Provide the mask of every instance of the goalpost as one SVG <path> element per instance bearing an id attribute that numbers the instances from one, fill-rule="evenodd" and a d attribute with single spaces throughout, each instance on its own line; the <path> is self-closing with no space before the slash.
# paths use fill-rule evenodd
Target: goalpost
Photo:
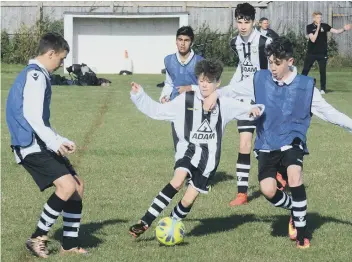
<path id="1" fill-rule="evenodd" d="M 64 13 L 64 36 L 70 46 L 71 50 L 64 62 L 64 67 L 70 66 L 74 63 L 85 63 L 96 70 L 96 73 L 103 74 L 115 74 L 125 69 L 126 62 L 125 57 L 125 51 L 128 51 L 128 56 L 132 63 L 132 72 L 138 74 L 160 74 L 164 66 L 163 60 L 165 56 L 176 51 L 176 32 L 179 27 L 188 25 L 188 13 L 166 13 L 150 14 L 146 13 L 132 14 L 102 13 Z"/>

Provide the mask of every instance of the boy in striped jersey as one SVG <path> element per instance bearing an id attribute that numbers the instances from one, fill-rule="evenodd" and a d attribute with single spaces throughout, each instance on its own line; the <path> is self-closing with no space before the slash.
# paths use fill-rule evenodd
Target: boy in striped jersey
<path id="1" fill-rule="evenodd" d="M 231 40 L 230 45 L 232 49 L 239 56 L 239 63 L 235 73 L 230 83 L 232 89 L 233 97 L 245 103 L 251 103 L 250 94 L 251 94 L 251 90 L 246 84 L 245 80 L 252 79 L 255 72 L 259 70 L 268 68 L 268 62 L 264 52 L 264 47 L 271 42 L 271 39 L 264 36 L 254 27 L 255 21 L 255 8 L 247 2 L 242 4 L 238 4 L 235 11 L 235 18 L 237 27 L 239 34 Z M 250 168 L 250 155 L 253 135 L 255 128 L 255 121 L 239 120 L 237 123 L 240 140 L 239 151 L 236 166 L 237 185 L 238 193 L 235 199 L 230 202 L 230 206 L 235 206 L 245 204 L 247 203 L 248 184 Z"/>
<path id="2" fill-rule="evenodd" d="M 182 186 L 186 179 L 189 185 L 181 201 L 176 205 L 171 214 L 174 219 L 182 219 L 186 217 L 199 193 L 208 193 L 210 179 L 214 176 L 220 160 L 221 146 L 222 137 L 226 124 L 233 119 L 253 120 L 262 114 L 264 107 L 242 103 L 231 98 L 222 98 L 217 101 L 215 106 L 210 113 L 203 105 L 203 100 L 216 90 L 220 84 L 220 77 L 223 69 L 221 63 L 214 61 L 204 60 L 197 63 L 195 70 L 198 79 L 199 91 L 183 93 L 170 102 L 165 104 L 160 104 L 152 100 L 137 83 L 132 83 L 131 98 L 139 110 L 151 118 L 159 120 L 166 120 L 174 123 L 176 133 L 178 138 L 178 142 L 176 146 L 174 177 L 158 194 L 145 214 L 138 223 L 130 227 L 129 233 L 137 237 L 146 231 L 152 223 L 166 207 Z"/>
<path id="3" fill-rule="evenodd" d="M 59 253 L 64 254 L 71 253 L 84 254 L 88 252 L 79 246 L 78 239 L 82 208 L 83 181 L 76 173 L 65 155 L 74 153 L 76 149 L 75 143 L 57 134 L 52 128 L 49 121 L 50 115 L 51 87 L 49 74 L 56 70 L 62 63 L 69 51 L 69 47 L 65 39 L 57 34 L 48 33 L 41 38 L 38 49 L 38 56 L 30 61 L 25 68 L 17 77 L 9 92 L 6 109 L 6 119 L 11 137 L 11 146 L 14 152 L 16 162 L 24 167 L 32 177 L 41 191 L 55 185 L 56 189 L 45 204 L 35 231 L 26 243 L 26 248 L 38 257 L 47 258 L 49 254 L 47 247 L 48 233 L 60 214 L 63 214 L 63 242 Z"/>

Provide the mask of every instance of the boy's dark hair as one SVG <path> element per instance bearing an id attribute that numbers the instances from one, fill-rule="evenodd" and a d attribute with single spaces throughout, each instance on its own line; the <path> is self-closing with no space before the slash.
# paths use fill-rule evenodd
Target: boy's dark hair
<path id="1" fill-rule="evenodd" d="M 262 22 L 266 20 L 267 20 L 269 19 L 265 17 L 261 17 L 263 18 L 260 18 L 259 22 L 261 23 Z"/>
<path id="2" fill-rule="evenodd" d="M 191 42 L 193 42 L 194 38 L 194 34 L 193 30 L 191 26 L 184 26 L 178 29 L 176 34 L 176 38 L 180 35 L 185 35 L 190 37 L 191 38 Z"/>
<path id="3" fill-rule="evenodd" d="M 38 55 L 42 55 L 49 51 L 49 50 L 53 50 L 58 53 L 58 52 L 62 52 L 66 50 L 68 53 L 70 50 L 69 46 L 67 42 L 60 34 L 54 33 L 48 33 L 44 35 L 41 37 L 38 48 Z"/>
<path id="4" fill-rule="evenodd" d="M 195 75 L 198 77 L 202 74 L 207 77 L 210 81 L 215 81 L 213 80 L 219 81 L 222 73 L 223 71 L 223 66 L 221 62 L 217 60 L 212 60 L 204 59 L 206 60 L 199 61 L 196 65 L 194 71 L 195 69 Z"/>
<path id="5" fill-rule="evenodd" d="M 288 38 L 284 36 L 280 36 L 272 41 L 265 49 L 265 53 L 268 58 L 272 55 L 273 55 L 275 59 L 280 59 L 280 60 L 284 59 L 286 60 L 293 57 L 293 46 L 289 39 Z"/>
<path id="6" fill-rule="evenodd" d="M 248 21 L 251 20 L 255 20 L 255 15 L 256 11 L 254 7 L 248 3 L 244 3 L 242 4 L 238 4 L 235 10 L 235 18 L 238 19 L 243 19 Z"/>

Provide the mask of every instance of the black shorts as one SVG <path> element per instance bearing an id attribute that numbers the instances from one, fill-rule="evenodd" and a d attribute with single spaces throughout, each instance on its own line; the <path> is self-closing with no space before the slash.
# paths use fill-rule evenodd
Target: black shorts
<path id="1" fill-rule="evenodd" d="M 62 176 L 69 174 L 73 175 L 77 175 L 74 169 L 66 157 L 59 156 L 55 153 L 51 151 L 47 150 L 43 150 L 43 151 L 30 154 L 25 157 L 21 163 L 24 168 L 28 171 L 41 191 L 43 191 L 48 188 L 52 186 L 54 181 Z"/>
<path id="2" fill-rule="evenodd" d="M 237 123 L 238 132 L 240 133 L 245 132 L 249 132 L 253 134 L 256 128 L 256 122 L 255 120 L 251 121 L 249 120 L 238 120 Z"/>
<path id="3" fill-rule="evenodd" d="M 205 193 L 205 194 L 209 192 L 210 184 L 211 179 L 215 173 L 216 169 L 211 172 L 208 176 L 203 175 L 203 171 L 202 171 L 198 168 L 193 166 L 190 158 L 186 156 L 176 161 L 175 165 L 174 170 L 181 169 L 185 170 L 188 174 L 187 176 L 187 180 L 188 184 L 191 184 L 197 191 L 201 193 Z"/>
<path id="4" fill-rule="evenodd" d="M 276 179 L 276 173 L 281 171 L 282 169 L 287 170 L 288 167 L 292 165 L 297 165 L 303 167 L 303 158 L 305 154 L 303 150 L 297 147 L 292 148 L 284 151 L 278 150 L 270 152 L 258 152 L 258 178 L 259 182 L 264 179 L 270 177 Z"/>

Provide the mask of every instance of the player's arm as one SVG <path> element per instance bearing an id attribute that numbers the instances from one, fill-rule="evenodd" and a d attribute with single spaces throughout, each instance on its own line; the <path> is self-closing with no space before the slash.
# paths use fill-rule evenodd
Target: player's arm
<path id="1" fill-rule="evenodd" d="M 163 120 L 172 121 L 176 119 L 176 112 L 180 110 L 180 101 L 179 96 L 170 102 L 164 104 L 158 103 L 151 98 L 145 93 L 143 89 L 139 84 L 132 82 L 131 85 L 131 100 L 141 112 L 153 119 L 159 120 Z"/>
<path id="2" fill-rule="evenodd" d="M 253 80 L 249 78 L 247 78 L 239 82 L 235 82 L 228 85 L 224 87 L 222 87 L 218 89 L 208 97 L 204 99 L 204 106 L 205 108 L 209 108 L 210 111 L 216 104 L 217 99 L 221 97 L 227 97 L 236 98 L 236 92 L 234 91 L 236 87 L 236 85 L 241 85 L 243 88 L 250 89 L 251 93 L 252 94 L 248 95 L 247 100 L 250 100 L 255 101 L 254 93 Z M 198 85 L 197 88 L 199 89 Z"/>
<path id="3" fill-rule="evenodd" d="M 233 91 L 233 87 L 230 85 L 218 89 L 206 98 L 204 99 L 204 103 L 203 108 L 204 106 L 205 110 L 211 111 L 216 105 L 217 101 L 218 98 L 223 97 L 234 97 L 235 95 L 235 93 Z M 198 92 L 200 92 L 199 87 L 198 85 L 191 85 L 191 91 Z"/>
<path id="4" fill-rule="evenodd" d="M 314 88 L 313 98 L 312 103 L 311 112 L 316 116 L 323 120 L 342 127 L 346 129 L 350 132 L 352 132 L 352 119 L 346 115 L 340 112 L 328 103 L 326 101 L 321 95 L 318 89 Z"/>
<path id="5" fill-rule="evenodd" d="M 220 100 L 221 111 L 224 119 L 225 124 L 226 123 L 232 120 L 254 120 L 260 117 L 263 113 L 265 109 L 265 106 L 261 104 L 256 104 L 252 105 L 247 103 L 244 103 L 232 98 L 224 97 Z"/>
<path id="6" fill-rule="evenodd" d="M 347 24 L 345 25 L 344 26 L 344 27 L 340 29 L 330 28 L 330 32 L 335 34 L 339 34 L 349 30 L 351 29 L 351 24 Z"/>
<path id="7" fill-rule="evenodd" d="M 307 34 L 309 38 L 311 41 L 312 42 L 314 43 L 315 42 L 321 27 L 321 26 L 320 22 L 317 26 L 316 30 L 313 34 L 313 30 L 312 32 L 311 29 L 308 25 L 307 28 Z"/>
<path id="8" fill-rule="evenodd" d="M 46 145 L 47 147 L 55 152 L 59 152 L 63 154 L 67 153 L 67 152 L 71 153 L 71 149 L 68 150 L 65 145 L 65 142 L 49 127 L 45 126 L 42 116 L 43 116 L 43 106 L 46 87 L 46 81 L 45 76 L 42 72 L 34 71 L 35 70 L 28 72 L 23 94 L 23 107 L 24 117 L 37 135 Z"/>
<path id="9" fill-rule="evenodd" d="M 173 82 L 167 70 L 166 69 L 166 74 L 165 72 L 166 78 L 164 82 L 164 86 L 162 90 L 161 95 L 159 99 L 159 102 L 163 103 L 168 102 L 170 101 L 170 97 L 174 86 Z"/>
<path id="10" fill-rule="evenodd" d="M 234 86 L 236 83 L 237 82 L 230 84 L 226 86 L 218 88 L 215 93 L 216 93 L 217 97 L 217 98 L 224 97 L 234 97 L 235 95 L 235 94 L 233 90 L 234 90 Z M 205 100 L 207 100 L 206 98 Z"/>

